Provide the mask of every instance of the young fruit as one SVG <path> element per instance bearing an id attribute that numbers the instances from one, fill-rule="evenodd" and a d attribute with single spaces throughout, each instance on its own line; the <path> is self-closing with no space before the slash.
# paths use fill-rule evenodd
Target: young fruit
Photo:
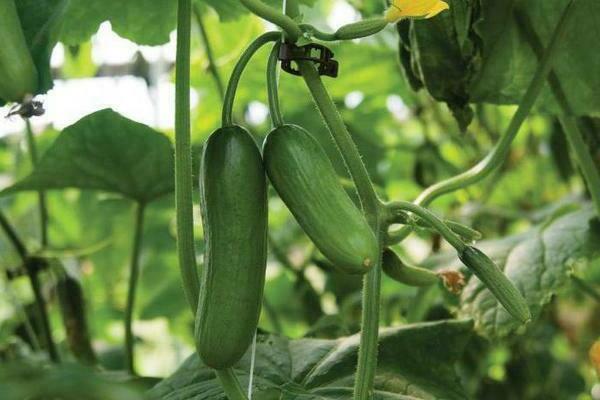
<path id="1" fill-rule="evenodd" d="M 525 300 L 519 291 L 488 256 L 475 247 L 467 246 L 459 255 L 459 259 L 476 275 L 498 300 L 509 314 L 524 324 L 531 319 L 530 311 Z"/>
<path id="2" fill-rule="evenodd" d="M 266 265 L 267 223 L 267 209 L 266 178 L 259 149 L 247 131 L 238 126 L 220 128 L 212 134 L 206 143 L 202 157 L 200 177 L 201 206 L 205 240 L 205 261 L 201 276 L 199 303 L 196 317 L 195 336 L 198 353 L 205 364 L 216 369 L 229 368 L 241 358 L 251 343 L 257 325 L 261 307 Z"/>
<path id="3" fill-rule="evenodd" d="M 0 0 L 0 100 L 14 102 L 22 102 L 28 94 L 33 95 L 37 87 L 38 81 L 37 71 L 32 60 L 31 54 L 27 46 L 15 5 L 15 0 Z"/>
<path id="4" fill-rule="evenodd" d="M 328 157 L 317 141 L 303 128 L 293 125 L 283 125 L 273 130 L 268 136 L 264 144 L 263 153 L 266 171 L 274 187 L 297 221 L 321 252 L 339 269 L 349 274 L 361 274 L 367 272 L 377 259 L 378 249 L 376 238 L 361 212 L 354 204 L 342 186 Z"/>
<path id="5" fill-rule="evenodd" d="M 334 34 L 335 38 L 339 40 L 347 40 L 365 37 L 375 34 L 384 29 L 388 23 L 384 18 L 371 18 L 340 27 Z"/>
<path id="6" fill-rule="evenodd" d="M 405 264 L 392 249 L 388 248 L 384 250 L 382 257 L 382 267 L 384 272 L 391 278 L 401 283 L 411 286 L 419 287 L 424 286 L 429 286 L 435 284 L 440 281 L 440 277 L 434 272 L 430 270 Z"/>

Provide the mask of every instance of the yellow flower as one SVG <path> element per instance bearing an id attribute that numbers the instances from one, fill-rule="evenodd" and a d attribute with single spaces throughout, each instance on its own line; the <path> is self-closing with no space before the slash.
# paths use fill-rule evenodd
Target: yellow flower
<path id="1" fill-rule="evenodd" d="M 449 5 L 445 2 L 441 0 L 393 0 L 392 4 L 385 14 L 386 21 L 392 23 L 404 18 L 430 18 L 447 9 L 449 9 Z"/>

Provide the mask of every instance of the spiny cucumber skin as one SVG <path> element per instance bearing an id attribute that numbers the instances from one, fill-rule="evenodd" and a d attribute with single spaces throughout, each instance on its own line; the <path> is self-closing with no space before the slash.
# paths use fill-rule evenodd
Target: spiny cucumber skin
<path id="1" fill-rule="evenodd" d="M 0 0 L 0 100 L 11 102 L 22 102 L 26 96 L 35 94 L 38 83 L 38 75 L 37 70 L 34 64 L 24 36 L 14 0 Z"/>
<path id="2" fill-rule="evenodd" d="M 210 367 L 217 369 L 229 368 L 239 361 L 250 345 L 257 326 L 262 302 L 267 252 L 267 183 L 259 148 L 246 130 L 239 126 L 222 128 L 213 133 L 205 145 L 201 165 L 200 183 L 201 203 L 205 241 L 205 260 L 201 275 L 200 293 L 195 328 L 196 347 L 203 362 Z"/>
<path id="3" fill-rule="evenodd" d="M 478 249 L 468 245 L 459 255 L 460 260 L 474 273 L 493 294 L 506 310 L 510 314 L 520 322 L 525 323 L 531 320 L 531 313 L 525 300 L 519 291 L 490 258 Z"/>
<path id="4" fill-rule="evenodd" d="M 335 32 L 334 37 L 339 40 L 350 40 L 370 36 L 383 30 L 389 23 L 383 18 L 371 18 L 343 26 Z"/>
<path id="5" fill-rule="evenodd" d="M 284 125 L 275 129 L 268 135 L 263 148 L 263 156 L 266 170 L 272 184 L 296 220 L 320 251 L 341 271 L 350 274 L 362 274 L 367 272 L 378 258 L 378 247 L 376 238 L 362 213 L 354 204 L 342 186 L 331 162 L 318 142 L 303 128 L 293 125 Z"/>

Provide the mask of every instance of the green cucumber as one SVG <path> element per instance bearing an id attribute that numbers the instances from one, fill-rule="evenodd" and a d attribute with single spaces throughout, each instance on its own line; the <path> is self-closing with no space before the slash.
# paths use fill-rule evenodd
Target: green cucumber
<path id="1" fill-rule="evenodd" d="M 27 95 L 34 95 L 37 88 L 38 80 L 38 75 L 24 36 L 14 0 L 0 0 L 0 99 L 9 102 L 21 102 L 25 99 Z"/>
<path id="2" fill-rule="evenodd" d="M 340 27 L 334 34 L 335 39 L 340 40 L 348 40 L 366 37 L 377 33 L 384 29 L 389 24 L 384 18 L 378 17 L 380 18 L 374 18 L 363 20 Z"/>
<path id="3" fill-rule="evenodd" d="M 389 277 L 401 283 L 411 286 L 419 287 L 432 285 L 438 283 L 441 279 L 436 273 L 430 270 L 419 267 L 408 265 L 403 262 L 393 250 L 386 248 L 383 253 L 382 258 L 382 269 Z"/>
<path id="4" fill-rule="evenodd" d="M 247 131 L 238 126 L 220 128 L 212 134 L 205 144 L 201 163 L 200 182 L 201 204 L 205 245 L 205 260 L 201 275 L 199 300 L 196 318 L 195 335 L 197 350 L 202 360 L 207 366 L 217 369 L 229 368 L 241 358 L 250 345 L 257 326 L 261 307 L 267 255 L 267 183 L 259 148 Z"/>
<path id="5" fill-rule="evenodd" d="M 263 148 L 263 156 L 266 170 L 272 184 L 299 224 L 321 252 L 339 269 L 349 274 L 361 274 L 367 272 L 377 259 L 378 253 L 378 245 L 374 234 L 360 210 L 354 204 L 342 186 L 331 162 L 318 142 L 303 128 L 293 125 L 283 125 L 276 128 L 268 135 Z"/>
<path id="6" fill-rule="evenodd" d="M 510 315 L 516 319 L 523 323 L 528 322 L 531 318 L 531 314 L 529 309 L 527 303 L 520 292 L 489 257 L 478 249 L 472 246 L 468 246 L 458 255 L 463 264 L 473 271 L 473 272 L 492 293 Z"/>

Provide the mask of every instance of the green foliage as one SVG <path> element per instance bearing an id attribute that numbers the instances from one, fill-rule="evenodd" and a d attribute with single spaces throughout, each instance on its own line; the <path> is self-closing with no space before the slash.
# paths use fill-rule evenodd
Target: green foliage
<path id="1" fill-rule="evenodd" d="M 149 393 L 155 399 L 225 399 L 216 375 L 194 355 L 194 319 L 183 293 L 176 248 L 172 132 L 163 133 L 103 109 L 58 132 L 51 125 L 35 135 L 39 159 L 35 166 L 24 134 L 0 131 L 0 210 L 24 246 L 28 257 L 41 257 L 49 266 L 38 273 L 52 331 L 64 364 L 59 367 L 45 362 L 46 352 L 31 285 L 20 256 L 5 229 L 0 232 L 0 398 L 64 398 L 139 399 L 142 391 L 160 381 Z M 600 280 L 599 231 L 577 153 L 572 151 L 556 116 L 562 113 L 546 86 L 498 169 L 479 182 L 438 198 L 430 207 L 435 214 L 480 231 L 485 240 L 472 244 L 490 256 L 524 296 L 534 319 L 524 326 L 509 316 L 489 290 L 461 264 L 433 228 L 412 221 L 410 212 L 402 222 L 416 226 L 412 235 L 392 248 L 406 265 L 417 265 L 428 287 L 408 287 L 384 275 L 381 282 L 379 360 L 375 375 L 375 399 L 586 399 L 597 380 L 586 354 L 600 334 L 597 319 Z M 485 158 L 507 126 L 534 73 L 538 60 L 524 36 L 533 32 L 546 47 L 567 0 L 537 2 L 449 0 L 450 9 L 432 19 L 405 21 L 359 41 L 327 42 L 340 64 L 340 77 L 323 79 L 382 201 L 413 200 L 428 186 L 466 170 Z M 253 399 L 350 399 L 355 382 L 363 293 L 362 277 L 343 274 L 320 253 L 273 188 L 268 189 L 268 258 L 256 357 Z M 76 78 L 136 73 L 139 61 L 117 66 L 96 65 L 94 32 L 106 20 L 119 35 L 140 45 L 159 45 L 172 40 L 178 1 L 157 0 L 22 0 L 17 2 L 28 45 L 43 79 L 40 93 L 52 88 L 52 73 L 76 86 Z M 217 77 L 225 84 L 244 47 L 268 28 L 237 0 L 196 0 L 192 22 L 191 87 L 198 101 L 192 112 L 191 137 L 194 161 L 194 250 L 200 269 L 204 268 L 205 248 L 198 197 L 198 160 L 207 136 L 221 125 L 222 100 Z M 572 108 L 581 116 L 577 122 L 595 167 L 600 166 L 599 77 L 597 28 L 600 10 L 596 0 L 578 0 L 553 68 Z M 284 120 L 305 128 L 324 150 L 357 210 L 361 204 L 343 156 L 321 118 L 301 78 L 281 72 L 278 86 Z M 258 51 L 241 78 L 233 118 L 260 146 L 271 129 L 269 118 L 256 118 L 267 102 L 265 69 L 269 47 Z M 122 336 L 134 231 L 134 202 L 147 204 L 139 259 L 140 279 L 133 311 L 137 370 L 143 378 L 133 378 L 122 372 L 126 367 Z M 301 0 L 301 20 L 327 32 L 336 32 L 340 11 L 377 19 L 384 10 L 384 2 L 355 0 L 345 2 Z M 436 277 L 445 268 L 462 271 L 469 280 L 461 295 L 450 293 Z M 162 59 L 159 65 L 145 64 L 148 93 L 158 93 L 154 73 L 160 69 L 159 82 L 175 78 Z M 47 246 L 41 244 L 38 191 L 45 191 L 49 216 Z M 50 70 L 49 58 L 57 38 L 65 45 L 65 63 Z M 234 368 L 244 388 L 249 380 L 251 349 Z M 342 239 L 349 224 L 340 220 L 327 235 Z M 48 110 L 70 109 L 72 104 L 48 103 Z M 197 17 L 201 18 L 207 38 L 201 37 Z M 281 0 L 264 0 L 279 11 Z M 84 369 L 74 360 L 95 365 L 93 370 Z"/>
<path id="2" fill-rule="evenodd" d="M 469 341 L 471 321 L 458 320 L 410 325 L 382 330 L 380 338 L 380 352 L 375 399 L 381 400 L 427 398 L 463 399 L 465 395 L 457 380 L 452 364 L 456 361 Z M 342 399 L 350 396 L 357 354 L 358 335 L 331 340 L 315 339 L 289 340 L 283 337 L 272 335 L 259 335 L 257 342 L 254 383 L 254 396 L 263 399 Z M 201 364 L 198 357 L 194 354 L 183 364 L 180 369 L 149 392 L 152 399 L 170 398 L 180 400 L 192 398 L 203 399 L 226 399 L 212 371 Z M 251 354 L 247 354 L 235 368 L 243 385 L 247 385 Z"/>
<path id="3" fill-rule="evenodd" d="M 570 1 L 560 0 L 521 3 L 515 1 L 499 2 L 491 0 L 479 2 L 463 0 L 449 1 L 450 12 L 441 14 L 430 21 L 400 22 L 398 28 L 401 34 L 400 57 L 406 74 L 414 88 L 424 87 L 437 100 L 447 102 L 461 127 L 465 128 L 472 120 L 472 113 L 468 107 L 470 103 L 518 104 L 523 96 L 537 66 L 537 59 L 523 36 L 525 30 L 531 30 L 539 36 L 543 44 L 547 44 L 560 15 Z M 596 88 L 600 83 L 596 71 L 600 66 L 598 60 L 590 61 L 589 54 L 599 51 L 597 42 L 589 32 L 594 30 L 600 19 L 600 5 L 594 0 L 576 1 L 573 19 L 556 59 L 555 71 L 566 90 L 566 97 L 577 115 L 597 115 L 600 102 Z M 547 88 L 537 101 L 540 107 L 553 113 L 561 113 L 550 92 Z M 521 13 L 526 19 L 517 23 L 515 12 Z M 519 23 L 529 25 L 525 27 L 519 27 Z"/>
<path id="4" fill-rule="evenodd" d="M 591 209 L 587 206 L 575 211 L 571 207 L 561 208 L 554 215 L 550 215 L 546 221 L 528 232 L 495 240 L 483 241 L 477 246 L 494 259 L 510 280 L 519 288 L 531 310 L 534 319 L 540 317 L 543 309 L 560 290 L 568 285 L 570 275 L 575 271 L 584 267 L 595 260 L 600 256 L 596 244 L 600 238 L 597 219 Z M 500 305 L 479 280 L 473 277 L 462 293 L 460 315 L 474 317 L 476 330 L 490 338 L 500 338 L 515 332 L 521 326 Z M 429 260 L 428 264 L 440 267 L 455 267 L 461 265 L 458 260 L 440 255 Z"/>
<path id="5" fill-rule="evenodd" d="M 145 204 L 173 191 L 173 179 L 172 174 L 173 164 L 172 147 L 167 137 L 141 124 L 129 120 L 110 110 L 102 110 L 88 116 L 63 131 L 30 175 L 10 188 L 4 190 L 4 194 L 27 190 L 61 189 L 68 188 L 93 189 L 117 193 Z"/>
<path id="6" fill-rule="evenodd" d="M 132 0 L 123 2 L 118 0 L 70 0 L 65 19 L 65 23 L 60 37 L 63 42 L 69 45 L 75 45 L 86 42 L 97 31 L 100 24 L 105 21 L 110 21 L 115 32 L 124 37 L 141 44 L 152 45 L 163 44 L 169 40 L 169 35 L 175 26 L 177 2 L 172 0 Z"/>

